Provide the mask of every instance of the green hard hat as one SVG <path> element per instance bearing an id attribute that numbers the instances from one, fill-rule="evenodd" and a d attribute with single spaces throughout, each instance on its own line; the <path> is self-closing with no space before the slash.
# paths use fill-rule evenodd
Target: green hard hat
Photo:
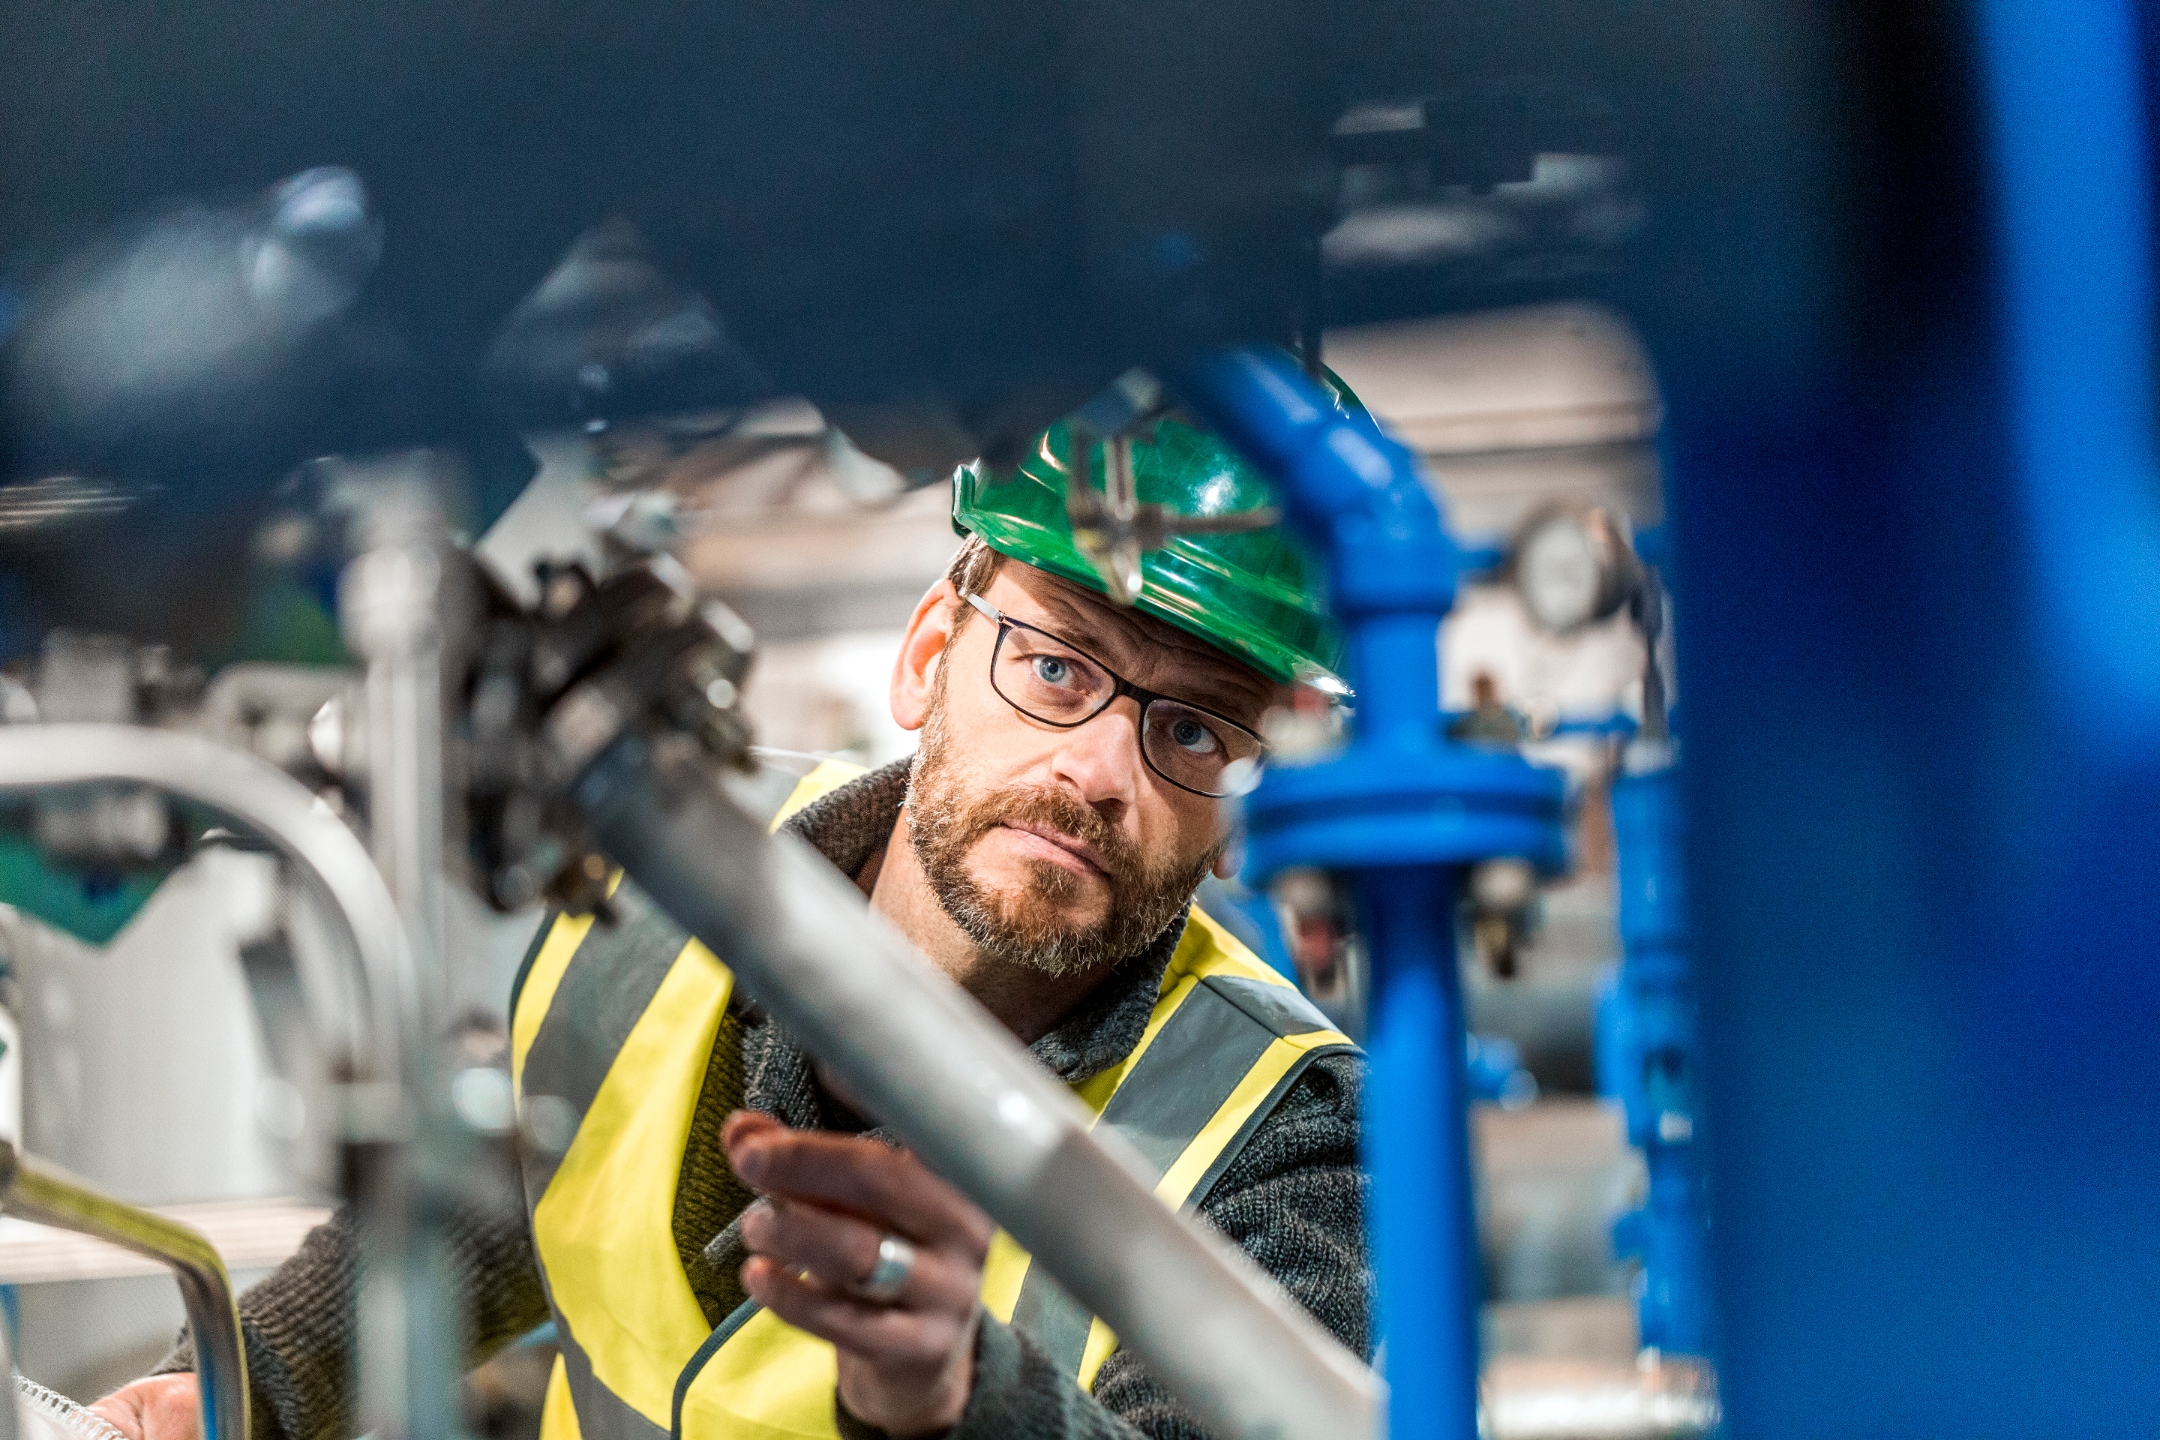
<path id="1" fill-rule="evenodd" d="M 1342 635 L 1326 609 L 1323 569 L 1312 552 L 1280 523 L 1261 528 L 1221 533 L 1173 534 L 1164 547 L 1144 552 L 1136 607 L 1199 637 L 1275 680 L 1342 693 Z M 1105 582 L 1076 544 L 1067 508 L 1067 477 L 1073 468 L 1077 425 L 1062 420 L 1040 436 L 1015 471 L 999 472 L 979 461 L 961 468 L 954 479 L 952 520 L 956 532 L 977 535 L 994 550 L 1098 592 L 1109 593 Z M 1181 515 L 1216 516 L 1261 509 L 1273 503 L 1272 487 L 1227 442 L 1174 413 L 1159 419 L 1131 444 L 1136 499 Z M 1084 432 L 1090 486 L 1104 486 L 1105 446 Z M 1355 398 L 1331 376 L 1339 400 Z"/>

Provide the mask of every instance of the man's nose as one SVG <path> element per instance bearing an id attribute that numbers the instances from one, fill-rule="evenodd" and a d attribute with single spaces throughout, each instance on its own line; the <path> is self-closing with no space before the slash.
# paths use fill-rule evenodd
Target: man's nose
<path id="1" fill-rule="evenodd" d="M 1139 743 L 1137 703 L 1128 697 L 1120 697 L 1108 709 L 1064 734 L 1051 759 L 1052 777 L 1071 786 L 1083 800 L 1113 822 L 1134 802 L 1144 781 Z"/>

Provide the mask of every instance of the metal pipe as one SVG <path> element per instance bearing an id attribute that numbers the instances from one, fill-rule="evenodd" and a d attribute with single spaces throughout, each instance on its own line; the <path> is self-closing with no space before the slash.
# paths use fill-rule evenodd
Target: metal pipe
<path id="1" fill-rule="evenodd" d="M 257 757 L 195 736 L 143 727 L 86 724 L 0 726 L 0 790 L 35 789 L 117 781 L 139 783 L 205 805 L 273 842 L 348 941 L 359 984 L 359 1033 L 338 1038 L 346 1073 L 336 1125 L 348 1159 L 345 1181 L 369 1241 L 399 1262 L 377 1267 L 378 1282 L 365 1287 L 362 1303 L 364 1413 L 377 1432 L 404 1436 L 415 1387 L 455 1391 L 406 1366 L 408 1344 L 438 1348 L 438 1338 L 454 1333 L 454 1325 L 430 1308 L 440 1293 L 439 1275 L 415 1285 L 411 1226 L 416 1184 L 411 1138 L 423 1052 L 423 997 L 405 920 L 365 847 L 306 787 Z M 454 1398 L 444 1401 L 426 1423 L 445 1427 L 454 1423 Z M 426 1363 L 455 1364 L 434 1354 Z"/>
<path id="2" fill-rule="evenodd" d="M 0 726 L 0 792 L 114 782 L 137 783 L 209 807 L 274 843 L 346 939 L 359 982 L 361 1029 L 343 1040 L 354 1079 L 362 1083 L 395 1083 L 402 1070 L 405 1035 L 416 1033 L 417 977 L 397 908 L 358 837 L 304 786 L 263 760 L 221 744 L 179 732 L 115 724 L 59 723 Z"/>
<path id="3" fill-rule="evenodd" d="M 370 847 L 403 919 L 420 981 L 401 1081 L 411 1144 L 348 1147 L 348 1184 L 362 1202 L 373 1263 L 362 1277 L 358 1309 L 358 1412 L 363 1427 L 386 1440 L 444 1440 L 458 1428 L 458 1323 L 437 1216 L 445 1209 L 435 1191 L 462 1168 L 469 1138 L 446 1115 L 434 1048 L 458 988 L 450 975 L 445 943 L 444 663 L 446 578 L 440 490 L 450 480 L 440 457 L 424 450 L 372 459 L 330 461 L 355 505 L 361 550 L 340 576 L 340 620 L 349 644 L 366 661 L 364 754 Z"/>
<path id="4" fill-rule="evenodd" d="M 791 836 L 770 837 L 724 795 L 695 747 L 627 735 L 593 761 L 571 792 L 604 850 L 665 910 L 714 951 L 760 1001 L 913 1149 L 984 1208 L 1145 1361 L 1209 1431 L 1228 1440 L 1339 1440 L 1373 1434 L 1379 1393 L 1376 1379 L 1231 1244 L 1180 1219 L 1151 1194 L 1156 1178 L 1136 1153 L 1089 1133 L 1087 1114 L 990 1015 L 927 964 L 828 863 Z"/>
<path id="5" fill-rule="evenodd" d="M 238 1314 L 229 1278 L 218 1252 L 198 1231 L 167 1217 L 118 1201 L 0 1141 L 0 1169 L 6 1176 L 0 1187 L 0 1210 L 19 1217 L 99 1239 L 163 1263 L 176 1276 L 194 1341 L 204 1440 L 247 1440 L 249 1433 L 249 1387 Z"/>
<path id="6" fill-rule="evenodd" d="M 403 917 L 419 963 L 422 1012 L 439 1015 L 444 985 L 443 625 L 444 570 L 439 549 L 441 522 L 428 481 L 426 454 L 364 465 L 347 462 L 340 467 L 369 481 L 361 515 L 366 547 L 345 569 L 339 584 L 340 619 L 347 640 L 367 664 L 363 687 L 366 789 L 371 850 Z"/>

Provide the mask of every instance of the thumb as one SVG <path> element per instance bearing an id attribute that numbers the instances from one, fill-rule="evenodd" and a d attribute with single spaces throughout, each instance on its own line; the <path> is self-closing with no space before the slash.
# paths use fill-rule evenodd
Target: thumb
<path id="1" fill-rule="evenodd" d="M 148 1377 L 128 1384 L 86 1408 L 118 1429 L 129 1440 L 200 1440 L 201 1430 L 197 1377 L 189 1372 Z"/>

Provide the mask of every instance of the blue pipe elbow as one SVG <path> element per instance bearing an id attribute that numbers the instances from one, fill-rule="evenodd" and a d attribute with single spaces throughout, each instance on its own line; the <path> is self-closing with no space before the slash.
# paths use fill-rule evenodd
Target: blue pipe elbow
<path id="1" fill-rule="evenodd" d="M 1263 470 L 1280 480 L 1283 509 L 1291 525 L 1324 548 L 1329 567 L 1331 607 L 1348 626 L 1366 616 L 1398 611 L 1443 616 L 1452 606 L 1461 559 L 1408 450 L 1383 432 L 1368 411 L 1346 411 L 1282 352 L 1249 348 L 1212 351 L 1166 371 L 1164 378 L 1187 405 Z"/>
<path id="2" fill-rule="evenodd" d="M 1448 742 L 1440 718 L 1438 625 L 1452 605 L 1461 560 L 1411 454 L 1363 412 L 1348 413 L 1282 353 L 1243 349 L 1203 354 L 1162 374 L 1187 407 L 1275 479 L 1286 519 L 1324 552 L 1332 607 L 1347 632 L 1350 682 L 1358 688 L 1350 744 L 1321 762 L 1271 769 L 1245 803 L 1248 877 L 1258 883 L 1291 866 L 1315 866 L 1350 878 L 1373 969 L 1365 1145 L 1374 1182 L 1371 1230 L 1389 1358 L 1389 1433 L 1419 1440 L 1477 1440 L 1479 1270 L 1466 1114 L 1472 1097 L 1454 911 L 1463 868 L 1492 856 L 1521 856 L 1551 870 L 1564 861 L 1561 779 L 1516 757 Z"/>

